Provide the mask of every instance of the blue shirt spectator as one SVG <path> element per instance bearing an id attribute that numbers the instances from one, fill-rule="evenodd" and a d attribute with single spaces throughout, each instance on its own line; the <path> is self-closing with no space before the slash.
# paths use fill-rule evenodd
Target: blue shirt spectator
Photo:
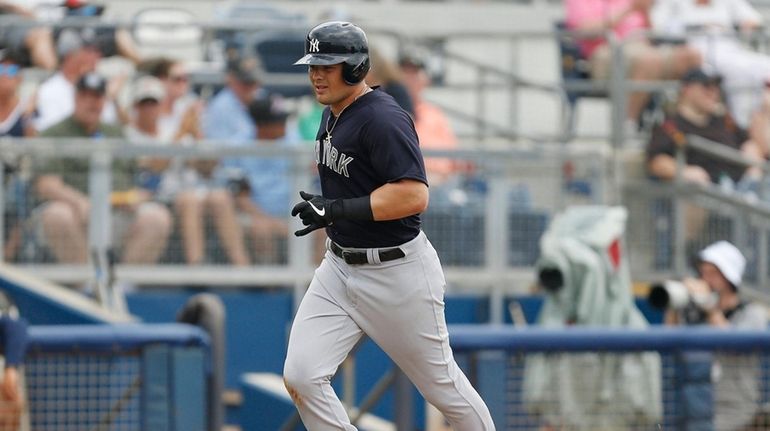
<path id="1" fill-rule="evenodd" d="M 249 114 L 248 105 L 257 95 L 260 89 L 260 83 L 258 63 L 256 59 L 247 57 L 229 63 L 226 80 L 227 86 L 218 93 L 211 101 L 206 110 L 203 121 L 203 127 L 206 138 L 213 139 L 218 139 L 236 142 L 247 142 L 256 139 L 256 126 Z"/>
<path id="2" fill-rule="evenodd" d="M 218 93 L 211 101 L 206 109 L 203 121 L 204 135 L 209 139 L 218 139 L 230 141 L 245 142 L 254 140 L 256 136 L 256 128 L 249 115 L 247 108 L 238 98 L 232 90 L 225 88 Z"/>

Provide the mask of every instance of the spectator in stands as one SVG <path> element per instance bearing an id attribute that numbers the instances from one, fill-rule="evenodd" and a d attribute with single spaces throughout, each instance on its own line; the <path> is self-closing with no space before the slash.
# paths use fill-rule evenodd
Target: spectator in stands
<path id="1" fill-rule="evenodd" d="M 32 0 L 0 0 L 0 16 L 14 15 L 19 17 L 18 25 L 14 26 L 5 24 L 0 29 L 0 46 L 10 50 L 18 59 L 22 66 L 35 66 L 49 70 L 56 69 L 57 59 L 51 29 L 31 23 L 36 19 L 35 13 L 29 7 Z"/>
<path id="2" fill-rule="evenodd" d="M 381 90 L 391 95 L 400 106 L 414 118 L 415 114 L 414 104 L 409 92 L 404 82 L 401 71 L 398 66 L 385 57 L 376 49 L 370 47 L 370 54 L 371 68 L 366 78 L 366 82 L 370 87 L 379 86 Z"/>
<path id="3" fill-rule="evenodd" d="M 443 150 L 453 150 L 458 148 L 458 142 L 448 119 L 440 108 L 425 100 L 423 91 L 431 85 L 431 79 L 426 70 L 423 56 L 415 52 L 403 52 L 399 60 L 400 69 L 405 83 L 414 106 L 414 121 L 421 148 Z M 461 165 L 451 159 L 431 157 L 424 160 L 429 182 L 432 186 L 443 184 L 460 169 Z"/>
<path id="4" fill-rule="evenodd" d="M 37 195 L 44 203 L 37 211 L 42 230 L 42 239 L 60 263 L 84 264 L 87 260 L 87 247 L 86 234 L 91 204 L 87 196 L 87 174 L 89 170 L 89 160 L 82 158 L 66 158 L 49 161 L 39 168 L 34 187 Z M 113 224 L 114 242 L 124 239 L 122 261 L 126 263 L 147 264 L 156 262 L 165 247 L 171 228 L 171 216 L 165 207 L 149 200 L 149 194 L 134 187 L 133 177 L 134 167 L 132 162 L 124 159 L 117 159 L 113 166 L 113 194 L 110 198 L 115 209 Z M 114 138 L 123 137 L 119 127 L 103 123 L 100 119 L 106 101 L 107 81 L 97 73 L 89 73 L 82 76 L 77 83 L 74 112 L 67 118 L 41 133 L 43 137 Z"/>
<path id="5" fill-rule="evenodd" d="M 749 133 L 752 139 L 757 145 L 762 156 L 766 159 L 770 158 L 770 77 L 765 82 L 761 95 L 761 99 L 759 107 L 755 109 L 752 115 Z"/>
<path id="6" fill-rule="evenodd" d="M 35 126 L 38 131 L 44 130 L 72 115 L 75 97 L 75 83 L 87 73 L 95 71 L 97 64 L 102 56 L 94 39 L 83 38 L 77 31 L 63 31 L 59 37 L 57 44 L 57 49 L 60 60 L 59 71 L 42 83 L 37 92 L 36 109 L 37 115 Z M 115 97 L 119 88 L 113 84 L 107 96 L 107 102 L 102 113 L 102 121 L 106 123 L 118 123 L 118 113 Z"/>
<path id="7" fill-rule="evenodd" d="M 40 60 L 36 60 L 36 56 L 52 61 L 48 69 L 53 69 L 56 65 L 55 47 L 61 34 L 65 32 L 78 32 L 82 37 L 95 40 L 103 56 L 108 57 L 119 55 L 138 65 L 141 60 L 141 56 L 128 29 L 109 26 L 87 26 L 91 20 L 99 20 L 105 8 L 103 5 L 92 4 L 85 0 L 52 1 L 48 0 L 0 0 L 0 12 L 5 7 L 5 13 L 14 14 L 24 19 L 28 19 L 59 24 L 53 32 L 47 29 L 39 30 L 39 34 L 34 40 L 35 48 L 31 53 L 35 65 L 45 67 Z M 76 18 L 79 24 L 86 25 L 75 27 L 60 27 L 61 19 Z"/>
<path id="8" fill-rule="evenodd" d="M 653 0 L 566 0 L 566 24 L 569 29 L 588 32 L 601 35 L 581 41 L 582 55 L 588 60 L 592 79 L 599 80 L 608 79 L 611 74 L 611 49 L 604 37 L 605 32 L 612 31 L 617 39 L 623 43 L 623 54 L 628 78 L 632 80 L 654 80 L 678 78 L 689 69 L 699 65 L 702 59 L 697 51 L 685 45 L 669 46 L 653 46 L 649 40 L 639 33 L 650 29 L 650 19 L 649 15 Z M 649 94 L 645 92 L 631 92 L 628 99 L 627 117 L 631 126 L 635 125 L 649 100 Z"/>
<path id="9" fill-rule="evenodd" d="M 235 59 L 228 64 L 226 80 L 227 86 L 218 93 L 209 103 L 206 109 L 203 120 L 203 127 L 206 138 L 224 140 L 238 144 L 252 140 L 256 137 L 256 127 L 249 114 L 248 107 L 252 101 L 259 96 L 265 96 L 260 88 L 259 64 L 257 59 L 253 57 Z"/>
<path id="10" fill-rule="evenodd" d="M 202 110 L 202 105 L 199 99 L 190 89 L 189 74 L 183 62 L 177 61 L 167 58 L 158 58 L 146 62 L 143 68 L 150 74 L 163 82 L 166 96 L 161 102 L 161 109 L 160 132 L 163 137 L 174 141 L 194 139 L 198 140 L 204 137 L 200 122 Z"/>
<path id="11" fill-rule="evenodd" d="M 22 72 L 20 64 L 9 49 L 0 49 L 0 136 L 5 136 L 18 138 L 33 135 L 33 130 L 30 120 L 32 105 L 28 97 L 21 97 L 19 92 L 22 81 Z M 11 260 L 15 257 L 21 244 L 22 238 L 21 224 L 25 218 L 28 210 L 25 200 L 27 196 L 27 183 L 20 173 L 22 165 L 21 158 L 6 155 L 2 155 L 5 183 L 4 206 L 6 226 L 4 231 L 6 240 L 4 246 L 4 257 Z"/>
<path id="12" fill-rule="evenodd" d="M 747 158 L 758 161 L 762 158 L 760 149 L 726 112 L 721 102 L 720 89 L 721 78 L 706 73 L 700 69 L 692 69 L 682 78 L 675 111 L 664 119 L 663 123 L 653 129 L 647 148 L 647 171 L 654 178 L 669 181 L 675 178 L 677 169 L 676 156 L 677 148 L 687 143 L 687 135 L 696 135 L 740 151 Z M 728 188 L 735 188 L 736 182 L 741 189 L 754 182 L 762 175 L 758 168 L 746 168 L 687 147 L 685 151 L 685 166 L 681 174 L 683 180 L 705 186 L 714 183 L 719 183 Z M 694 239 L 705 224 L 708 214 L 699 207 L 686 205 L 687 230 L 685 238 Z"/>
<path id="13" fill-rule="evenodd" d="M 693 300 L 692 305 L 682 310 L 667 310 L 665 320 L 668 325 L 687 324 L 707 324 L 713 327 L 763 331 L 767 330 L 768 321 L 765 309 L 761 304 L 749 302 L 741 296 L 741 284 L 746 264 L 746 260 L 742 253 L 732 244 L 726 241 L 718 241 L 699 251 L 697 265 L 698 278 L 686 278 L 683 282 Z M 760 396 L 759 388 L 760 376 L 759 356 L 749 354 L 716 354 L 714 367 L 719 371 L 711 373 L 715 380 L 714 391 L 714 430 L 740 430 L 757 428 L 746 428 L 752 421 L 759 408 Z"/>
<path id="14" fill-rule="evenodd" d="M 210 212 L 226 253 L 234 265 L 247 265 L 248 260 L 236 217 L 234 200 L 213 175 L 216 161 L 208 160 L 185 161 L 174 158 L 148 158 L 140 162 L 141 171 L 139 177 L 144 188 L 153 192 L 158 200 L 172 204 L 179 215 L 185 260 L 189 264 L 201 264 L 205 259 L 204 215 Z M 134 92 L 135 125 L 128 132 L 128 137 L 139 142 L 150 142 L 171 145 L 192 145 L 195 141 L 197 127 L 186 128 L 173 118 L 173 109 L 171 118 L 163 115 L 163 106 L 169 98 L 169 93 L 180 90 L 173 83 L 165 82 L 153 76 L 145 76 L 138 80 Z M 171 102 L 170 106 L 182 106 Z"/>
<path id="15" fill-rule="evenodd" d="M 80 30 L 82 37 L 95 39 L 101 52 L 104 57 L 120 56 L 136 64 L 141 63 L 142 57 L 129 30 L 125 28 L 111 27 L 100 27 L 82 27 Z M 65 16 L 77 18 L 81 22 L 87 23 L 90 20 L 99 21 L 102 14 L 105 8 L 101 5 L 92 4 L 87 0 L 67 0 L 64 4 L 65 11 Z M 58 33 L 54 35 L 58 39 Z"/>
<path id="16" fill-rule="evenodd" d="M 172 143 L 170 138 L 162 132 L 161 121 L 161 103 L 166 97 L 166 91 L 163 82 L 152 76 L 142 76 L 135 81 L 131 94 L 133 109 L 131 123 L 125 127 L 124 133 L 131 143 L 145 144 L 149 143 L 167 145 Z M 173 174 L 172 160 L 170 158 L 144 157 L 138 160 L 139 172 L 137 176 L 137 185 L 153 194 L 159 200 L 168 202 L 171 192 L 170 188 L 178 189 L 179 181 Z"/>
<path id="17" fill-rule="evenodd" d="M 658 0 L 652 14 L 656 31 L 677 36 L 687 36 L 688 45 L 692 46 L 700 52 L 705 65 L 712 68 L 723 77 L 729 109 L 740 126 L 745 128 L 749 126 L 751 114 L 760 105 L 760 91 L 765 80 L 770 73 L 770 56 L 749 50 L 740 39 L 735 29 L 739 28 L 743 32 L 748 32 L 760 26 L 762 21 L 761 15 L 745 0 Z"/>
<path id="18" fill-rule="evenodd" d="M 285 239 L 288 232 L 286 209 L 291 203 L 290 179 L 292 175 L 292 163 L 290 159 L 269 157 L 261 158 L 248 158 L 226 159 L 223 163 L 223 167 L 236 191 L 238 209 L 249 217 L 248 229 L 253 239 L 257 260 L 266 263 L 277 263 L 285 258 L 285 251 L 279 247 Z M 257 127 L 257 146 L 293 147 L 298 141 L 287 136 L 287 120 L 289 113 L 284 106 L 284 102 L 278 95 L 266 98 L 256 99 L 249 105 L 249 111 Z"/>
<path id="19" fill-rule="evenodd" d="M 20 97 L 19 90 L 23 81 L 21 65 L 9 49 L 0 49 L 0 136 L 10 136 L 17 137 L 28 136 L 32 134 L 32 127 L 30 123 L 31 104 L 27 97 Z"/>
<path id="20" fill-rule="evenodd" d="M 651 176 L 665 180 L 672 180 L 676 174 L 676 165 L 675 156 L 677 147 L 686 143 L 687 135 L 696 135 L 721 144 L 739 151 L 748 159 L 759 161 L 763 158 L 761 151 L 744 130 L 737 125 L 730 115 L 725 113 L 721 103 L 720 90 L 721 79 L 717 76 L 708 74 L 701 69 L 692 69 L 683 76 L 674 113 L 666 117 L 662 124 L 654 128 L 647 149 L 647 169 Z M 755 168 L 747 169 L 742 166 L 688 148 L 685 152 L 686 165 L 682 174 L 684 180 L 704 185 L 724 181 L 739 182 L 745 178 L 756 178 L 760 174 Z"/>

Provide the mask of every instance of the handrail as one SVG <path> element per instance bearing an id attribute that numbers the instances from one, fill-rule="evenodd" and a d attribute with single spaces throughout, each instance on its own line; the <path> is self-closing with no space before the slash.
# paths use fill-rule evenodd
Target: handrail
<path id="1" fill-rule="evenodd" d="M 528 352 L 630 352 L 649 351 L 672 352 L 702 350 L 710 351 L 765 352 L 770 351 L 770 331 L 765 330 L 725 329 L 699 325 L 681 327 L 652 326 L 645 329 L 609 327 L 581 327 L 555 328 L 533 327 L 520 328 L 507 325 L 450 325 L 448 329 L 453 351 L 498 350 Z"/>

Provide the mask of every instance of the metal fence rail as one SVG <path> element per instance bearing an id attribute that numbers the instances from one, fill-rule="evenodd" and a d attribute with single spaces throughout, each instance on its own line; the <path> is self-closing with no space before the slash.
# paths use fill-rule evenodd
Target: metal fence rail
<path id="1" fill-rule="evenodd" d="M 426 157 L 451 158 L 471 167 L 454 175 L 443 184 L 432 184 L 430 209 L 423 215 L 425 229 L 447 267 L 450 281 L 493 290 L 509 290 L 529 277 L 528 272 L 538 255 L 539 239 L 552 213 L 575 200 L 602 203 L 602 185 L 607 157 L 598 149 L 564 148 L 556 144 L 500 150 L 425 151 Z M 120 250 L 122 237 L 114 234 L 116 215 L 125 209 L 115 205 L 109 178 L 115 174 L 111 166 L 114 161 L 130 161 L 145 156 L 191 159 L 222 159 L 236 157 L 269 158 L 288 161 L 289 167 L 278 180 L 290 190 L 283 213 L 290 232 L 300 228 L 288 213 L 298 190 L 312 190 L 314 174 L 311 169 L 310 143 L 287 149 L 263 148 L 258 142 L 252 146 L 235 148 L 212 141 L 204 141 L 193 147 L 130 145 L 123 141 L 62 139 L 52 140 L 29 139 L 0 141 L 0 152 L 39 161 L 67 158 L 90 158 L 89 171 L 76 173 L 84 184 L 101 185 L 90 189 L 89 248 L 105 254 L 110 247 Z M 259 260 L 256 250 L 250 250 L 254 259 L 249 267 L 234 268 L 228 264 L 215 231 L 210 227 L 206 236 L 212 246 L 210 259 L 201 265 L 186 265 L 182 255 L 177 208 L 172 201 L 164 206 L 174 218 L 174 232 L 170 235 L 163 258 L 154 265 L 140 265 L 122 262 L 119 253 L 115 273 L 118 280 L 142 284 L 164 284 L 294 286 L 303 290 L 312 273 L 318 242 L 305 238 L 286 236 L 284 257 Z M 41 171 L 30 170 L 12 177 L 28 181 L 25 191 L 10 199 L 18 190 L 7 187 L 3 203 L 9 211 L 5 212 L 6 236 L 0 243 L 7 244 L 15 224 L 21 226 L 25 241 L 17 254 L 5 256 L 6 260 L 58 281 L 85 286 L 95 275 L 89 266 L 66 264 L 53 259 L 46 243 L 41 241 L 40 219 L 34 216 L 43 204 L 30 185 Z M 248 240 L 247 219 L 242 229 Z M 568 161 L 571 169 L 565 170 Z"/>
<path id="2" fill-rule="evenodd" d="M 770 426 L 766 421 L 766 404 L 770 397 L 769 374 L 770 331 L 723 330 L 705 327 L 650 328 L 645 330 L 628 330 L 617 328 L 579 328 L 557 329 L 457 325 L 450 328 L 452 346 L 458 356 L 478 357 L 481 352 L 500 351 L 505 353 L 506 382 L 500 393 L 482 394 L 490 398 L 503 397 L 505 407 L 505 423 L 497 423 L 498 429 L 513 430 L 528 430 L 551 426 L 555 429 L 631 429 L 635 430 L 690 429 L 697 420 L 711 429 L 729 429 L 720 427 L 710 428 L 711 422 L 719 423 L 737 415 L 746 419 L 746 425 L 757 419 L 751 430 L 768 430 Z M 736 389 L 730 384 L 736 373 L 754 376 L 754 388 L 745 388 L 750 395 L 755 391 L 755 401 L 742 406 L 731 406 L 724 401 L 728 393 Z M 533 364 L 539 362 L 552 366 L 545 377 L 551 389 L 545 393 L 538 393 L 531 388 L 537 388 Z M 636 393 L 644 400 L 645 387 L 657 388 L 659 415 L 654 414 L 655 402 L 639 403 L 635 411 L 630 394 Z M 638 366 L 643 356 L 660 362 L 656 372 L 632 372 L 646 369 Z M 686 391 L 698 395 L 704 417 L 696 418 L 687 413 L 695 411 Z M 469 375 L 478 376 L 482 370 L 472 368 Z"/>

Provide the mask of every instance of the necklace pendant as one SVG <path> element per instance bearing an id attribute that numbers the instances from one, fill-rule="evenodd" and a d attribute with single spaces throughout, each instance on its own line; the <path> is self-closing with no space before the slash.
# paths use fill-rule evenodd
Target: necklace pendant
<path id="1" fill-rule="evenodd" d="M 327 146 L 331 146 L 331 134 L 327 134 L 325 138 L 324 139 L 324 145 Z"/>

